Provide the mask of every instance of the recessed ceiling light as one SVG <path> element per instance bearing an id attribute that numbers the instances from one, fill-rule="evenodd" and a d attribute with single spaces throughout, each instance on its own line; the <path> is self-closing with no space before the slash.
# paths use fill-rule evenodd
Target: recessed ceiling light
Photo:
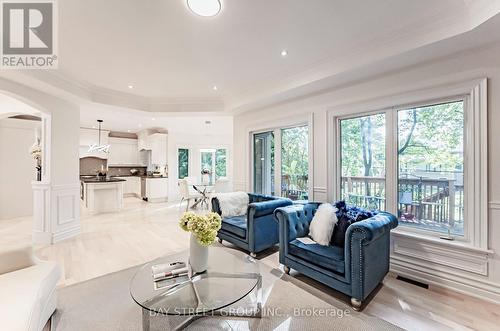
<path id="1" fill-rule="evenodd" d="M 213 89 L 215 91 L 219 90 L 218 89 L 217 86 L 213 86 L 212 90 Z"/>
<path id="2" fill-rule="evenodd" d="M 285 49 L 281 51 L 281 55 L 282 57 L 286 57 L 288 55 L 288 51 Z"/>
<path id="3" fill-rule="evenodd" d="M 133 89 L 135 87 L 132 85 L 128 85 L 129 90 L 130 89 Z"/>
<path id="4" fill-rule="evenodd" d="M 153 118 L 150 119 L 153 121 L 157 120 L 153 117 Z"/>
<path id="5" fill-rule="evenodd" d="M 92 126 L 93 129 L 96 129 L 96 126 Z"/>
<path id="6" fill-rule="evenodd" d="M 219 13 L 221 9 L 221 5 L 220 0 L 187 0 L 187 5 L 190 10 L 194 13 L 200 16 L 209 17 L 215 16 Z"/>
<path id="7" fill-rule="evenodd" d="M 127 130 L 128 133 L 132 132 L 130 131 L 132 130 Z"/>

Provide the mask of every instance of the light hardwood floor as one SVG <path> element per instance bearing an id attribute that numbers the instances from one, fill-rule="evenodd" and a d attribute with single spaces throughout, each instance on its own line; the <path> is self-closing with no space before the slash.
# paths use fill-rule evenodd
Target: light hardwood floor
<path id="1" fill-rule="evenodd" d="M 150 204 L 134 198 L 126 198 L 125 207 L 121 212 L 104 214 L 94 216 L 82 214 L 82 231 L 79 236 L 46 247 L 35 247 L 35 253 L 40 259 L 57 261 L 64 270 L 59 286 L 65 286 L 140 264 L 160 256 L 186 250 L 189 245 L 189 234 L 178 228 L 178 219 L 183 210 L 176 204 L 170 203 Z M 376 316 L 408 330 L 500 330 L 500 305 L 494 304 L 461 294 L 437 288 L 425 289 L 397 280 L 392 276 L 388 276 L 378 292 L 365 308 L 363 312 Z M 31 218 L 0 220 L 0 251 L 31 242 Z M 318 290 L 347 301 L 346 297 L 318 283 L 292 272 L 298 280 L 306 282 Z M 258 256 L 261 261 L 275 268 L 279 266 L 277 250 L 272 250 Z"/>

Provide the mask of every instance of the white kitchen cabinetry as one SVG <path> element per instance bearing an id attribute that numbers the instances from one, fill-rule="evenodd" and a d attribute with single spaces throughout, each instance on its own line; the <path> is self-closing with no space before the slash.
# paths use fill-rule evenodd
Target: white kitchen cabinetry
<path id="1" fill-rule="evenodd" d="M 167 164 L 167 134 L 161 133 L 155 133 L 151 135 L 150 134 L 149 138 L 151 149 L 151 160 L 152 164 L 160 165 L 163 166 Z"/>
<path id="2" fill-rule="evenodd" d="M 145 192 L 148 202 L 166 202 L 168 199 L 168 178 L 165 177 L 161 178 L 144 178 L 146 186 L 145 188 L 146 192 Z"/>
<path id="3" fill-rule="evenodd" d="M 144 150 L 151 150 L 150 136 L 148 130 L 144 130 L 138 133 L 137 132 L 138 140 L 138 149 L 139 151 Z"/>
<path id="4" fill-rule="evenodd" d="M 109 142 L 111 146 L 108 158 L 108 165 L 139 165 L 138 139 L 116 138 L 109 138 Z"/>
<path id="5" fill-rule="evenodd" d="M 132 196 L 140 198 L 141 196 L 141 178 L 137 176 L 125 176 L 123 177 L 115 177 L 117 178 L 125 180 L 125 182 L 123 182 L 123 195 L 126 196 Z"/>

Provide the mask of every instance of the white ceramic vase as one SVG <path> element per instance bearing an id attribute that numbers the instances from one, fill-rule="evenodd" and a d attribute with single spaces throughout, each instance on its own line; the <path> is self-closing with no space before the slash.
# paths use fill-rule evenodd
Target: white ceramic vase
<path id="1" fill-rule="evenodd" d="M 192 269 L 193 273 L 201 273 L 207 270 L 208 258 L 208 247 L 203 246 L 199 244 L 194 234 L 191 234 L 190 239 L 190 247 L 189 262 Z"/>

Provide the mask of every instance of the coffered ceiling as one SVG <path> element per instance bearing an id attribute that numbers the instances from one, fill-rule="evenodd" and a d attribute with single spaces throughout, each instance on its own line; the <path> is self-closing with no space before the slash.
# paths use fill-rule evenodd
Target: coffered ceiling
<path id="1" fill-rule="evenodd" d="M 184 0 L 65 0 L 59 2 L 59 70 L 23 73 L 62 92 L 87 100 L 155 112 L 167 112 L 236 111 L 256 102 L 293 89 L 302 88 L 314 83 L 387 58 L 470 31 L 499 12 L 500 1 L 494 0 L 264 0 L 224 0 L 220 15 L 210 18 L 200 17 L 189 11 Z M 282 56 L 282 50 L 287 50 L 287 56 Z"/>

